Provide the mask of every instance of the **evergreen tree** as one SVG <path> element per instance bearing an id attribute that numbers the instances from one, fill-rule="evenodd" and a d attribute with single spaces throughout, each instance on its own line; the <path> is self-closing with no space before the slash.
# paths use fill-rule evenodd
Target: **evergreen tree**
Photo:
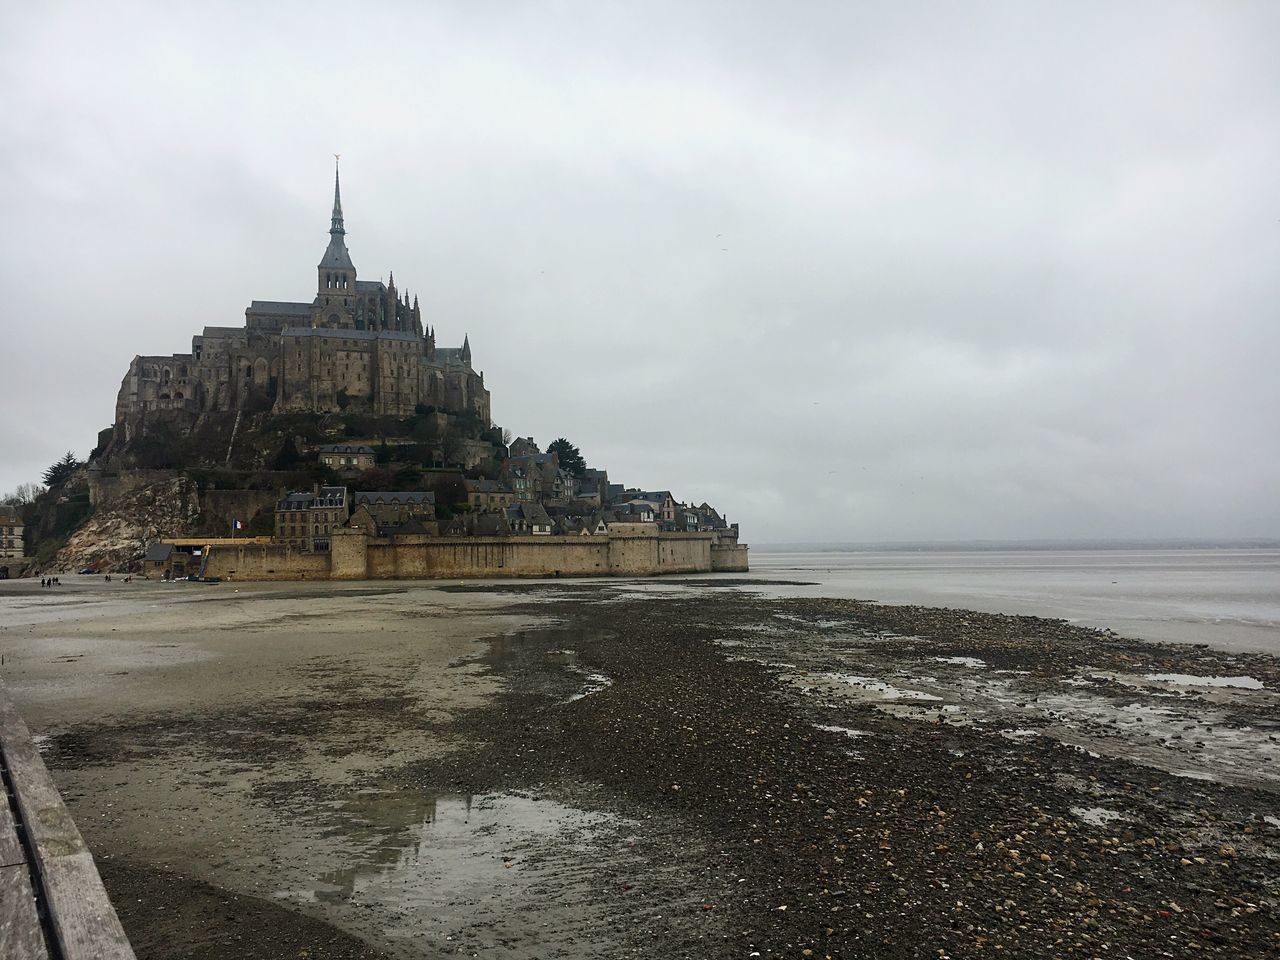
<path id="1" fill-rule="evenodd" d="M 286 438 L 273 463 L 273 468 L 278 471 L 286 471 L 292 469 L 301 459 L 301 455 L 298 450 L 292 434 L 289 434 Z"/>
<path id="2" fill-rule="evenodd" d="M 561 437 L 552 442 L 547 449 L 548 454 L 553 453 L 557 455 L 560 468 L 580 479 L 586 470 L 586 463 L 580 452 L 579 448 L 565 438 Z"/>
<path id="3" fill-rule="evenodd" d="M 43 480 L 46 486 L 51 487 L 59 486 L 65 482 L 77 468 L 83 465 L 70 450 L 63 457 L 48 468 L 43 475 Z"/>

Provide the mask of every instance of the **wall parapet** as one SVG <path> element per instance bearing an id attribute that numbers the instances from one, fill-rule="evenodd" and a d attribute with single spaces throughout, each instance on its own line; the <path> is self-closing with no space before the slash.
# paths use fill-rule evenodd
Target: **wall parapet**
<path id="1" fill-rule="evenodd" d="M 735 544 L 721 545 L 715 533 L 662 533 L 652 524 L 626 524 L 624 529 L 604 535 L 580 536 L 436 537 L 421 535 L 377 537 L 362 529 L 346 528 L 333 531 L 329 553 L 306 553 L 281 543 L 212 548 L 206 575 L 238 580 L 369 579 L 422 579 L 581 576 L 640 576 L 747 570 L 747 547 Z"/>

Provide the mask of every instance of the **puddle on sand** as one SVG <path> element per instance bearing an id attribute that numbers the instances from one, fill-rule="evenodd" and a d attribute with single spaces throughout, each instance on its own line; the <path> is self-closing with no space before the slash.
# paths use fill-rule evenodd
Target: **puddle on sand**
<path id="1" fill-rule="evenodd" d="M 569 695 L 565 702 L 573 702 L 608 688 L 614 681 L 607 675 L 591 671 L 579 664 L 577 652 L 572 649 L 546 651 L 544 655 L 544 662 L 560 665 L 566 670 L 583 678 L 585 682 L 583 688 Z"/>
<path id="2" fill-rule="evenodd" d="M 602 691 L 612 685 L 612 679 L 603 674 L 580 671 L 585 678 L 586 684 L 584 689 L 573 694 L 568 698 L 568 702 L 573 702 Z"/>
<path id="3" fill-rule="evenodd" d="M 1147 674 L 1142 679 L 1180 686 L 1211 687 L 1256 690 L 1264 689 L 1263 683 L 1255 678 L 1246 676 L 1223 677 L 1211 676 L 1200 676 L 1183 674 L 1169 673 L 1167 674 Z"/>
<path id="4" fill-rule="evenodd" d="M 600 691 L 611 685 L 612 679 L 581 663 L 577 646 L 604 637 L 603 631 L 558 626 L 553 628 L 521 631 L 488 639 L 488 650 L 471 661 L 486 666 L 494 673 L 527 689 L 539 690 L 561 702 L 570 702 Z M 568 639 L 569 645 L 546 649 L 545 640 L 551 637 L 562 643 Z"/>
<path id="5" fill-rule="evenodd" d="M 865 731 L 834 725 L 828 725 L 818 724 L 816 729 L 834 733 L 841 733 L 852 738 L 857 738 L 869 736 L 869 734 Z"/>
<path id="6" fill-rule="evenodd" d="M 932 658 L 935 662 L 974 668 L 981 668 L 986 666 L 986 662 L 976 657 L 956 656 L 950 657 L 936 657 Z"/>
<path id="7" fill-rule="evenodd" d="M 1126 820 L 1125 815 L 1117 811 L 1095 806 L 1096 807 L 1072 807 L 1068 810 L 1072 815 L 1082 822 L 1095 826 L 1103 827 L 1114 822 Z"/>
<path id="8" fill-rule="evenodd" d="M 853 688 L 854 695 L 871 702 L 900 701 L 904 700 L 917 701 L 940 702 L 941 697 L 921 691 L 899 688 L 888 683 L 874 678 L 841 673 L 830 673 L 825 676 L 831 679 L 848 685 Z"/>
<path id="9" fill-rule="evenodd" d="M 528 927 L 527 918 L 518 917 L 535 888 L 558 887 L 566 891 L 584 880 L 590 845 L 627 823 L 607 814 L 583 811 L 553 801 L 515 794 L 421 796 L 409 793 L 383 793 L 360 798 L 339 808 L 338 815 L 347 822 L 338 829 L 354 841 L 365 841 L 363 853 L 301 887 L 276 892 L 277 897 L 297 902 L 358 909 L 363 919 L 373 921 L 387 939 L 405 944 L 424 939 L 440 950 L 451 950 L 463 932 L 497 946 Z"/>
<path id="10" fill-rule="evenodd" d="M 1017 729 L 1008 729 L 999 731 L 1001 736 L 1015 741 L 1028 739 L 1036 737 L 1040 735 L 1040 731 L 1035 729 L 1023 728 Z"/>

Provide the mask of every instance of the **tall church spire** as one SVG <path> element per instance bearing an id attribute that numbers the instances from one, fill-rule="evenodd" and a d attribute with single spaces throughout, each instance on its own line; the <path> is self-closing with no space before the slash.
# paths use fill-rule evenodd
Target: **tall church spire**
<path id="1" fill-rule="evenodd" d="M 331 235 L 340 235 L 345 234 L 341 204 L 339 174 L 338 165 L 339 157 L 335 153 L 335 172 L 334 203 L 331 222 Z"/>
<path id="2" fill-rule="evenodd" d="M 319 265 L 321 295 L 334 296 L 333 292 L 325 295 L 325 291 L 343 290 L 347 295 L 355 296 L 355 270 L 345 244 L 345 230 L 341 203 L 339 175 L 336 154 L 335 156 L 334 202 L 331 220 L 330 241 Z"/>
<path id="3" fill-rule="evenodd" d="M 317 310 L 313 318 L 313 326 L 346 327 L 355 325 L 357 274 L 345 244 L 345 232 L 341 202 L 338 166 L 338 157 L 335 153 L 334 200 L 329 241 L 318 267 Z"/>

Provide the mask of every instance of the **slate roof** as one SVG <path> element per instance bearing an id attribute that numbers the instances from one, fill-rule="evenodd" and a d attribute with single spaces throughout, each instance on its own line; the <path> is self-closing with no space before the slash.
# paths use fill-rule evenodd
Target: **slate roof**
<path id="1" fill-rule="evenodd" d="M 302 316 L 310 316 L 313 304 L 309 303 L 268 301 L 253 300 L 247 312 L 267 314 L 282 314 Z"/>
<path id="2" fill-rule="evenodd" d="M 290 492 L 277 503 L 277 510 L 300 510 L 315 507 L 340 507 L 345 505 L 347 488 L 340 486 L 325 486 L 320 488 L 319 496 L 310 492 Z"/>
<path id="3" fill-rule="evenodd" d="M 517 521 L 522 519 L 531 524 L 550 526 L 552 521 L 546 511 L 540 504 L 532 503 L 516 503 L 506 509 L 508 520 Z"/>
<path id="4" fill-rule="evenodd" d="M 147 549 L 143 559 L 147 562 L 158 562 L 162 563 L 168 561 L 174 550 L 174 545 L 170 543 L 157 542 L 150 545 Z"/>
<path id="5" fill-rule="evenodd" d="M 511 528 L 505 517 L 498 514 L 485 514 L 475 517 L 473 531 L 475 536 L 502 536 L 511 534 Z"/>
<path id="6" fill-rule="evenodd" d="M 372 448 L 366 445 L 353 445 L 327 444 L 317 448 L 317 452 L 324 453 L 347 454 L 362 454 L 371 455 L 375 452 Z"/>
<path id="7" fill-rule="evenodd" d="M 508 493 L 512 492 L 509 488 L 489 478 L 480 478 L 476 479 L 468 479 L 464 480 L 464 484 L 468 492 L 488 493 L 492 494 L 501 493 Z"/>
<path id="8" fill-rule="evenodd" d="M 379 502 L 387 504 L 395 503 L 412 504 L 435 503 L 435 491 L 356 491 L 354 495 L 354 503 L 358 505 Z"/>
<path id="9" fill-rule="evenodd" d="M 282 332 L 282 336 L 293 337 L 327 337 L 335 339 L 348 339 L 374 341 L 379 339 L 406 342 L 422 340 L 417 334 L 410 332 L 381 330 L 377 331 L 343 328 L 288 327 Z"/>

